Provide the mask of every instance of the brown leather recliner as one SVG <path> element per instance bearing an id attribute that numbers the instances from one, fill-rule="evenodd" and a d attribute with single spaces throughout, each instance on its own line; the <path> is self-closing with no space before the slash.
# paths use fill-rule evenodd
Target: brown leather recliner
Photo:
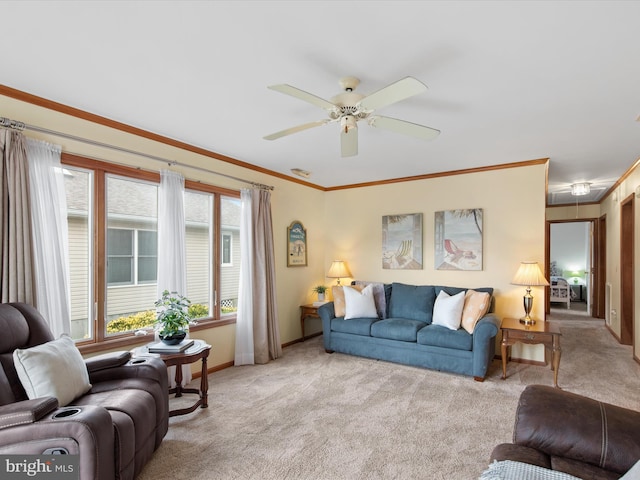
<path id="1" fill-rule="evenodd" d="M 512 444 L 502 444 L 495 447 L 491 455 L 491 460 L 509 460 L 531 464 L 550 469 L 564 472 L 585 480 L 609 480 L 620 479 L 640 458 L 640 412 L 623 408 L 548 386 L 530 385 L 521 394 L 517 410 Z"/>
<path id="2" fill-rule="evenodd" d="M 102 355 L 84 360 L 92 387 L 87 393 L 74 400 L 67 406 L 60 408 L 56 397 L 28 399 L 14 365 L 13 350 L 33 347 L 53 340 L 53 336 L 44 320 L 37 310 L 26 303 L 0 304 L 0 419 L 0 454 L 21 454 L 66 453 L 79 455 L 81 480 L 133 479 L 140 472 L 164 437 L 168 429 L 168 385 L 166 367 L 158 358 L 131 359 L 129 351 Z"/>

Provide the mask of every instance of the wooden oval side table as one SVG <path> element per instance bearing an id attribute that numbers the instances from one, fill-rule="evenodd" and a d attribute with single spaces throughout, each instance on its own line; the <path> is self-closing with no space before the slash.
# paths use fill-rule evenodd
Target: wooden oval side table
<path id="1" fill-rule="evenodd" d="M 173 353 L 149 353 L 147 346 L 141 347 L 134 350 L 134 356 L 156 356 L 163 360 L 167 367 L 176 366 L 175 380 L 176 386 L 169 389 L 168 394 L 175 394 L 175 397 L 180 397 L 184 394 L 196 394 L 200 397 L 192 406 L 168 411 L 170 416 L 183 415 L 193 412 L 199 407 L 204 408 L 208 408 L 208 389 L 207 366 L 207 360 L 212 346 L 201 340 L 194 339 L 194 344 L 183 352 Z M 183 375 L 182 374 L 182 366 L 193 363 L 199 360 L 202 362 L 200 388 L 186 388 L 182 386 Z"/>

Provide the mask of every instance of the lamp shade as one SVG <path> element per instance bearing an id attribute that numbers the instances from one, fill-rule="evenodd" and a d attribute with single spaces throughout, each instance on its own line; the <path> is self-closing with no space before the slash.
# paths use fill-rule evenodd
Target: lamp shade
<path id="1" fill-rule="evenodd" d="M 520 266 L 515 275 L 511 283 L 515 285 L 529 286 L 548 286 L 549 284 L 542 273 L 537 262 L 521 262 Z"/>
<path id="2" fill-rule="evenodd" d="M 351 277 L 351 274 L 344 261 L 338 260 L 334 260 L 327 274 L 327 277 L 332 278 L 338 278 Z"/>

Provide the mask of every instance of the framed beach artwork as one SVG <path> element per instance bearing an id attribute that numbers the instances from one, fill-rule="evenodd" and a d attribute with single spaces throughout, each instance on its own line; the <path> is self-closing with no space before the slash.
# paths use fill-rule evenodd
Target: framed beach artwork
<path id="1" fill-rule="evenodd" d="M 307 266 L 307 237 L 306 230 L 300 221 L 293 221 L 287 229 L 287 267 L 296 266 Z"/>
<path id="2" fill-rule="evenodd" d="M 382 217 L 382 261 L 383 269 L 400 269 L 415 270 L 423 268 L 422 235 L 423 229 L 421 212 L 413 214 L 389 215 Z"/>
<path id="3" fill-rule="evenodd" d="M 467 271 L 482 270 L 483 266 L 483 209 L 468 209 L 466 210 L 452 210 L 435 212 L 435 237 L 434 241 L 435 255 L 435 269 L 440 270 L 460 270 Z"/>

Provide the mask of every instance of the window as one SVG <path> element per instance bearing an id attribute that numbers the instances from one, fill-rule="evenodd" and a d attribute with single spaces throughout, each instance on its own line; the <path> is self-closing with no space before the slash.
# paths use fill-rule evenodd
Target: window
<path id="1" fill-rule="evenodd" d="M 157 279 L 157 232 L 151 231 L 109 228 L 107 232 L 107 286 L 140 284 L 145 283 L 154 283 Z"/>
<path id="2" fill-rule="evenodd" d="M 68 207 L 71 289 L 72 337 L 83 344 L 109 342 L 126 343 L 135 331 L 153 324 L 157 295 L 158 236 L 157 231 L 159 174 L 63 154 Z M 185 181 L 185 210 L 187 253 L 187 296 L 192 302 L 191 314 L 203 325 L 218 321 L 233 321 L 236 310 L 239 274 L 239 196 L 236 192 L 195 182 Z"/>

